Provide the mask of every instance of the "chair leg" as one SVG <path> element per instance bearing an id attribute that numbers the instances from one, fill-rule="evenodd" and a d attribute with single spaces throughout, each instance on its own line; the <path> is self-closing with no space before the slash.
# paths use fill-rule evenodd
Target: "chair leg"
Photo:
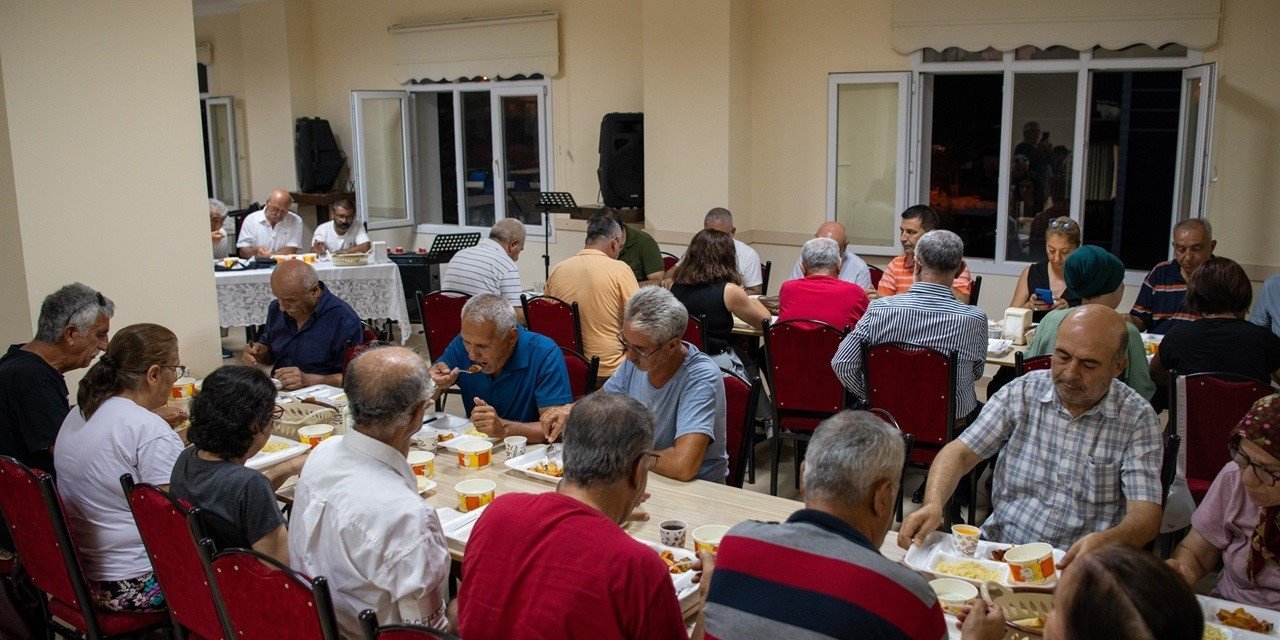
<path id="1" fill-rule="evenodd" d="M 804 451 L 804 441 L 798 440 L 795 443 L 795 455 L 793 460 L 794 464 L 794 485 L 797 491 L 800 487 L 801 463 Z"/>
<path id="2" fill-rule="evenodd" d="M 777 480 L 780 452 L 781 454 L 781 437 L 775 437 L 773 441 L 771 461 L 770 486 L 770 494 L 776 496 L 777 494 Z"/>

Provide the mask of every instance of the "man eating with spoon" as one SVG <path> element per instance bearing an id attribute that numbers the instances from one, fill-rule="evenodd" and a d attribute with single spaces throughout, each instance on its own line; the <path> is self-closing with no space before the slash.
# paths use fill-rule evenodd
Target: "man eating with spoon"
<path id="1" fill-rule="evenodd" d="M 461 388 L 464 406 L 475 428 L 490 437 L 526 436 L 529 442 L 545 442 L 540 416 L 572 402 L 567 370 L 559 347 L 551 339 L 518 326 L 513 308 L 504 298 L 490 293 L 472 297 L 464 306 L 461 315 L 461 331 L 429 370 L 438 396 L 455 383 Z"/>

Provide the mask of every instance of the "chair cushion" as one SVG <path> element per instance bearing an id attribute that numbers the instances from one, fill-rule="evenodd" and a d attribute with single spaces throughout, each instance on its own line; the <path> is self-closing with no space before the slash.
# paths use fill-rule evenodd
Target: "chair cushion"
<path id="1" fill-rule="evenodd" d="M 107 611 L 99 609 L 97 613 L 98 622 L 103 635 L 115 635 L 136 632 L 151 627 L 170 624 L 168 612 L 140 613 L 126 613 Z M 50 600 L 49 607 L 51 614 L 79 630 L 87 632 L 87 625 L 79 608 L 55 598 Z"/>

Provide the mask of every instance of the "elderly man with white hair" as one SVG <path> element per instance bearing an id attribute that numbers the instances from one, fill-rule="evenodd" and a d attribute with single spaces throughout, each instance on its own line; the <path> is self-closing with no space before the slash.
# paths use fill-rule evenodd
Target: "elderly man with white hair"
<path id="1" fill-rule="evenodd" d="M 784 282 L 779 293 L 779 308 L 778 321 L 801 320 L 819 320 L 838 329 L 855 326 L 866 311 L 870 301 L 864 288 L 840 278 L 842 259 L 838 243 L 830 238 L 820 237 L 808 241 L 803 245 L 801 258 L 803 278 Z"/>
<path id="2" fill-rule="evenodd" d="M 904 460 L 902 434 L 871 413 L 846 411 L 821 422 L 814 434 L 800 475 L 805 506 L 783 523 L 747 521 L 734 526 L 724 537 L 718 551 L 703 615 L 707 636 L 721 638 L 901 638 L 933 640 L 947 637 L 945 621 L 934 593 L 924 578 L 905 566 L 882 556 L 879 549 L 894 520 L 899 478 Z"/>
<path id="3" fill-rule="evenodd" d="M 225 225 L 228 213 L 227 206 L 219 200 L 210 197 L 208 201 L 211 233 L 212 250 L 213 258 L 219 260 L 230 256 L 230 242 Z"/>
<path id="4" fill-rule="evenodd" d="M 557 344 L 547 337 L 528 330 L 518 324 L 513 307 L 502 296 L 483 293 L 468 300 L 461 313 L 461 331 L 431 367 L 430 374 L 439 394 L 456 383 L 460 387 L 464 406 L 476 428 L 491 437 L 526 436 L 530 442 L 540 442 L 545 438 L 541 422 L 543 415 L 553 414 L 573 401 L 564 358 Z"/>
<path id="5" fill-rule="evenodd" d="M 859 286 L 865 291 L 874 291 L 871 280 L 868 264 L 848 246 L 846 230 L 842 223 L 835 221 L 826 221 L 820 225 L 814 236 L 815 239 L 826 238 L 833 240 L 837 243 L 841 261 L 838 271 L 838 278 L 846 282 Z M 797 261 L 790 276 L 790 280 L 802 279 L 806 274 L 803 268 L 803 255 Z"/>

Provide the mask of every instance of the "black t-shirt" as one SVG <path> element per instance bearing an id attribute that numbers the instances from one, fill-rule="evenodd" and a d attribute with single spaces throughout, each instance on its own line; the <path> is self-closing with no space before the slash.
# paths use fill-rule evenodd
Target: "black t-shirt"
<path id="1" fill-rule="evenodd" d="M 260 472 L 232 462 L 203 460 L 196 454 L 196 446 L 189 446 L 179 456 L 172 471 L 169 491 L 175 497 L 184 499 L 201 509 L 205 529 L 218 550 L 233 548 L 248 548 L 285 523 L 269 480 Z"/>
<path id="2" fill-rule="evenodd" d="M 1251 377 L 1263 381 L 1270 381 L 1273 373 L 1280 369 L 1280 337 L 1266 329 L 1243 319 L 1231 318 L 1202 318 L 1191 322 L 1176 323 L 1165 335 L 1160 345 L 1159 354 L 1161 365 L 1166 369 L 1183 374 L 1207 372 L 1228 372 Z"/>
<path id="3" fill-rule="evenodd" d="M 12 345 L 0 361 L 0 454 L 13 457 L 28 466 L 53 474 L 55 470 L 51 451 L 63 422 L 70 410 L 67 387 L 63 376 L 40 356 L 22 349 L 22 345 Z"/>

